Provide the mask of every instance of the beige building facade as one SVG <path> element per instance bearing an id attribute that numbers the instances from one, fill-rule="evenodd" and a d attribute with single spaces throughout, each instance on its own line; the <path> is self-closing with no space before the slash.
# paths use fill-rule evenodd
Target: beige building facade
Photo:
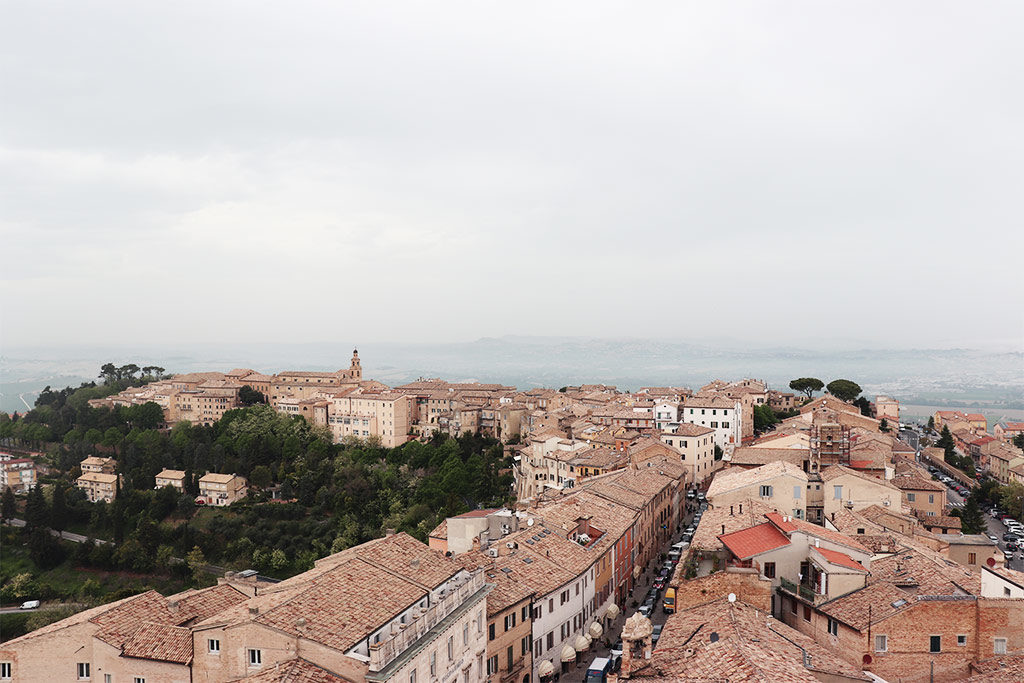
<path id="1" fill-rule="evenodd" d="M 236 474 L 229 474 L 207 473 L 200 478 L 198 482 L 199 494 L 197 502 L 202 501 L 205 505 L 226 506 L 242 499 L 247 493 L 247 483 L 245 478 Z"/>

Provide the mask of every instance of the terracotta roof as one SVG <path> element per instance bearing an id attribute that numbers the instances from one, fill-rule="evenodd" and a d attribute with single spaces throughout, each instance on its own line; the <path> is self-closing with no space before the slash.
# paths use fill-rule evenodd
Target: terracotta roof
<path id="1" fill-rule="evenodd" d="M 844 553 L 820 547 L 814 549 L 822 555 L 830 563 L 860 571 L 867 571 L 863 565 Z"/>
<path id="2" fill-rule="evenodd" d="M 274 664 L 273 668 L 269 668 L 252 675 L 237 679 L 233 679 L 233 683 L 350 683 L 348 679 L 321 668 L 304 659 L 297 658 Z"/>
<path id="3" fill-rule="evenodd" d="M 122 645 L 122 656 L 184 664 L 190 663 L 193 656 L 193 642 L 191 629 L 157 623 L 141 623 L 137 629 Z"/>
<path id="4" fill-rule="evenodd" d="M 853 538 L 847 535 L 792 517 L 786 517 L 784 522 L 782 514 L 774 512 L 764 516 L 784 532 L 791 533 L 796 531 L 870 554 L 869 550 Z"/>
<path id="5" fill-rule="evenodd" d="M 1024 655 L 1017 654 L 1004 656 L 978 661 L 971 664 L 971 671 L 976 672 L 964 681 L 968 683 L 1004 683 L 1008 681 L 1019 681 L 1024 680 Z"/>
<path id="6" fill-rule="evenodd" d="M 779 531 L 773 524 L 767 522 L 746 529 L 717 536 L 719 540 L 735 555 L 741 560 L 745 560 L 765 552 L 786 546 L 790 544 L 788 537 Z"/>
<path id="7" fill-rule="evenodd" d="M 740 601 L 729 602 L 727 597 L 668 616 L 656 650 L 648 663 L 640 662 L 632 677 L 649 681 L 711 681 L 715 682 L 754 681 L 777 683 L 813 682 L 834 676 L 847 680 L 871 680 L 868 676 L 803 634 L 775 620 L 767 619 L 765 613 Z M 805 652 L 810 656 L 811 666 L 805 666 Z"/>
<path id="8" fill-rule="evenodd" d="M 252 619 L 257 623 L 278 629 L 296 637 L 302 637 L 345 652 L 397 615 L 427 595 L 426 590 L 410 581 L 399 578 L 380 568 L 358 558 L 341 564 L 322 574 L 308 587 L 281 604 Z M 383 590 L 367 591 L 366 586 L 378 586 Z"/>

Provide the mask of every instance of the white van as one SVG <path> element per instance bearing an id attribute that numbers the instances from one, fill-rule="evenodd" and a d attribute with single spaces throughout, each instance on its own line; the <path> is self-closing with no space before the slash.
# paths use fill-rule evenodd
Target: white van
<path id="1" fill-rule="evenodd" d="M 40 606 L 40 600 L 29 600 L 31 601 L 26 601 L 21 604 L 20 609 L 24 610 L 35 609 Z"/>

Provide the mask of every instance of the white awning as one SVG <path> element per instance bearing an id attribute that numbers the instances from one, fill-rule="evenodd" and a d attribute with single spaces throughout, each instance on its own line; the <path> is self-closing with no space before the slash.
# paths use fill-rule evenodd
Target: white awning
<path id="1" fill-rule="evenodd" d="M 596 621 L 590 625 L 589 632 L 590 636 L 595 639 L 600 638 L 603 634 L 603 628 L 600 623 Z"/>
<path id="2" fill-rule="evenodd" d="M 543 660 L 538 668 L 538 676 L 543 677 L 551 676 L 554 672 L 555 667 L 552 661 L 548 660 Z"/>
<path id="3" fill-rule="evenodd" d="M 577 653 L 575 649 L 570 645 L 566 644 L 561 651 L 561 662 L 574 662 L 576 658 Z"/>
<path id="4" fill-rule="evenodd" d="M 605 616 L 613 620 L 617 618 L 620 614 L 620 610 L 616 604 L 612 603 L 606 612 Z"/>
<path id="5" fill-rule="evenodd" d="M 590 643 L 587 638 L 583 635 L 578 635 L 574 642 L 574 647 L 577 652 L 583 652 L 589 649 Z"/>

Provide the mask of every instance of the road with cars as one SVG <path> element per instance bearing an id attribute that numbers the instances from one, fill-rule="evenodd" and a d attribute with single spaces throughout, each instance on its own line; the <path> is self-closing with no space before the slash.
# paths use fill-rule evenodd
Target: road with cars
<path id="1" fill-rule="evenodd" d="M 663 569 L 668 569 L 667 563 L 660 560 L 660 552 L 644 570 L 637 582 L 632 597 L 623 607 L 623 613 L 609 630 L 607 636 L 610 642 L 619 641 L 610 647 L 596 644 L 582 659 L 580 663 L 566 673 L 559 674 L 558 683 L 582 683 L 585 679 L 591 663 L 598 658 L 608 658 L 613 661 L 613 671 L 621 661 L 621 642 L 618 637 L 625 619 L 637 612 L 645 613 L 650 619 L 655 630 L 655 635 L 659 636 L 668 615 L 663 608 L 664 588 L 656 588 Z M 688 544 L 695 528 L 706 506 L 706 501 L 692 497 L 686 501 L 696 508 L 694 513 L 684 515 L 680 531 L 672 534 L 662 551 L 665 555 L 671 554 L 672 546 L 684 541 Z M 668 570 L 667 577 L 670 577 L 678 563 L 671 563 L 672 568 Z"/>

